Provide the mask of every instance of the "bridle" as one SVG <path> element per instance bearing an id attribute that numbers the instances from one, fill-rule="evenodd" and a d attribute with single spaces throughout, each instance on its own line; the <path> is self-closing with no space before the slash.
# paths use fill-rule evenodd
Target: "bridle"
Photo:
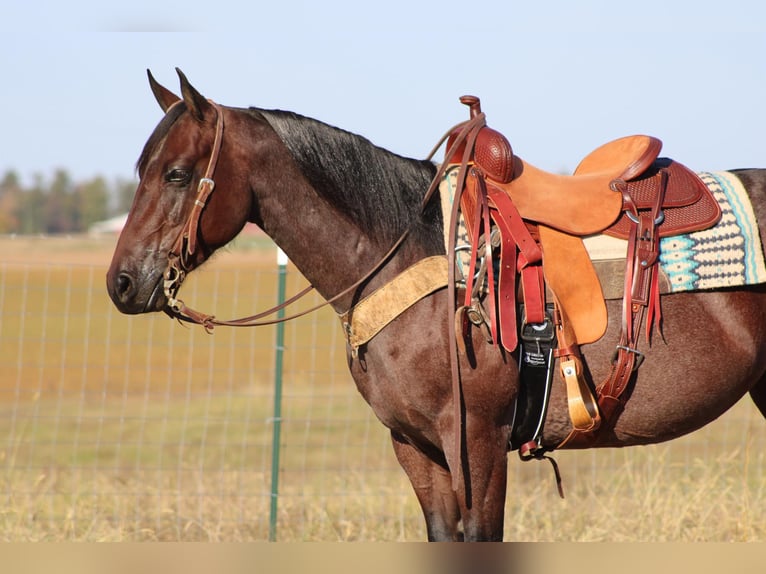
<path id="1" fill-rule="evenodd" d="M 181 314 L 185 306 L 182 301 L 176 298 L 177 293 L 187 274 L 190 269 L 189 260 L 195 253 L 197 249 L 197 240 L 200 217 L 209 197 L 215 188 L 213 177 L 220 154 L 223 138 L 224 122 L 223 115 L 220 105 L 210 101 L 217 114 L 215 136 L 211 153 L 205 173 L 198 183 L 197 192 L 191 212 L 168 254 L 168 265 L 163 275 L 163 289 L 168 301 L 168 307 L 174 314 Z M 183 100 L 179 100 L 172 105 L 177 105 Z"/>
<path id="2" fill-rule="evenodd" d="M 211 100 L 207 100 L 217 113 L 215 135 L 211 153 L 205 173 L 198 183 L 197 192 L 191 212 L 168 254 L 168 264 L 163 274 L 163 290 L 167 300 L 166 313 L 176 319 L 201 325 L 210 333 L 215 325 L 242 326 L 252 326 L 267 325 L 286 321 L 306 314 L 328 303 L 328 302 L 289 317 L 281 317 L 277 319 L 262 321 L 263 317 L 271 315 L 293 303 L 314 289 L 311 285 L 281 304 L 258 314 L 239 319 L 225 321 L 216 319 L 214 315 L 205 314 L 188 307 L 181 299 L 177 298 L 177 294 L 187 274 L 191 269 L 190 262 L 192 256 L 196 253 L 200 219 L 209 198 L 215 188 L 214 174 L 219 159 L 224 133 L 224 115 L 221 106 Z M 183 101 L 179 100 L 172 105 L 177 105 Z"/>
<path id="3" fill-rule="evenodd" d="M 317 305 L 292 315 L 269 319 L 263 319 L 291 305 L 312 291 L 314 287 L 309 285 L 297 294 L 278 305 L 257 314 L 233 320 L 220 320 L 214 316 L 197 311 L 187 306 L 177 295 L 186 276 L 191 269 L 190 262 L 197 249 L 197 241 L 201 215 L 216 185 L 213 178 L 219 158 L 224 134 L 224 114 L 221 106 L 211 100 L 207 100 L 217 113 L 214 142 L 204 176 L 199 181 L 196 195 L 192 209 L 187 219 L 168 254 L 168 264 L 163 274 L 163 290 L 167 300 L 166 313 L 176 319 L 201 325 L 210 333 L 216 325 L 235 326 L 265 326 L 288 321 L 303 316 L 339 300 L 356 289 L 378 272 L 402 244 L 409 234 L 411 226 L 406 229 L 389 250 L 366 274 L 341 292 Z M 467 136 L 475 120 L 470 120 L 454 127 L 443 136 L 428 156 L 429 161 L 450 134 L 458 128 L 463 127 L 461 134 L 457 136 L 453 149 L 457 147 Z M 423 209 L 434 194 L 446 170 L 446 160 L 436 174 L 422 202 Z M 184 100 L 179 100 L 172 105 L 177 105 Z"/>

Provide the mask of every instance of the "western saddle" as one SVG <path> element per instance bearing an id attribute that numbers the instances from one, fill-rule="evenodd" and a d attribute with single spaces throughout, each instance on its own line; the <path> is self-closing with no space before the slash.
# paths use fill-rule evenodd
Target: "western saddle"
<path id="1" fill-rule="evenodd" d="M 642 322 L 646 321 L 646 338 L 650 337 L 652 328 L 659 329 L 661 318 L 658 264 L 660 238 L 708 228 L 718 222 L 721 214 L 717 201 L 696 174 L 673 160 L 659 157 L 662 141 L 647 135 L 626 136 L 601 146 L 584 158 L 571 176 L 548 173 L 515 156 L 508 140 L 500 133 L 488 127 L 478 97 L 463 96 L 460 101 L 470 107 L 470 119 L 454 128 L 449 135 L 443 169 L 459 168 L 451 231 L 457 226 L 458 206 L 465 222 L 472 249 L 463 305 L 456 305 L 456 338 L 459 348 L 470 321 L 487 327 L 488 338 L 513 353 L 528 325 L 545 333 L 544 325 L 550 321 L 556 336 L 552 356 L 559 359 L 559 370 L 567 388 L 573 431 L 559 446 L 586 447 L 596 442 L 599 432 L 612 426 L 625 404 L 625 390 L 644 357 L 636 348 Z M 622 327 L 609 376 L 593 389 L 585 378 L 579 346 L 601 339 L 607 327 L 607 312 L 601 285 L 583 242 L 583 237 L 602 233 L 627 240 Z M 545 451 L 537 434 L 518 446 L 523 459 L 543 457 Z M 476 264 L 482 257 L 491 262 L 495 246 L 495 264 L 485 264 L 484 292 L 475 285 Z"/>

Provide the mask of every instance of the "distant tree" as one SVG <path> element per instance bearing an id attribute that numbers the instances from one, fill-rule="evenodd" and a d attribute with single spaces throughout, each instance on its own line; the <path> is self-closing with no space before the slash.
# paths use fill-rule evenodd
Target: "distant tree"
<path id="1" fill-rule="evenodd" d="M 0 234 L 19 233 L 19 222 L 18 213 L 23 191 L 21 187 L 19 178 L 17 173 L 13 171 L 8 171 L 0 182 Z"/>
<path id="2" fill-rule="evenodd" d="M 25 189 L 22 194 L 17 213 L 19 222 L 18 229 L 21 234 L 37 234 L 45 231 L 45 216 L 43 207 L 46 205 L 46 192 L 44 191 L 42 179 L 39 175 L 35 177 L 35 183 L 32 188 Z"/>
<path id="3" fill-rule="evenodd" d="M 65 170 L 56 171 L 43 206 L 45 226 L 44 232 L 51 234 L 70 233 L 76 231 L 76 209 L 71 178 Z"/>
<path id="4" fill-rule="evenodd" d="M 67 170 L 58 169 L 49 182 L 40 174 L 35 174 L 32 186 L 25 187 L 15 171 L 9 169 L 0 180 L 0 234 L 16 233 L 25 234 L 53 234 L 85 232 L 95 222 L 130 210 L 137 185 L 133 180 L 118 179 L 111 185 L 102 177 L 98 176 L 86 181 L 74 183 Z"/>
<path id="5" fill-rule="evenodd" d="M 13 170 L 8 170 L 5 174 L 3 178 L 0 182 L 0 194 L 11 189 L 21 189 L 20 179 L 17 173 Z"/>
<path id="6" fill-rule="evenodd" d="M 75 189 L 76 222 L 76 231 L 82 232 L 87 231 L 92 223 L 106 219 L 108 215 L 109 191 L 105 180 L 101 177 L 96 177 L 88 182 L 78 185 Z"/>

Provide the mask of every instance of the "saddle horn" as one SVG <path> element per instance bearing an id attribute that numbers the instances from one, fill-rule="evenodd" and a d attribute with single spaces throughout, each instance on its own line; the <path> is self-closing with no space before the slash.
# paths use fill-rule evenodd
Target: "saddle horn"
<path id="1" fill-rule="evenodd" d="M 473 153 L 475 164 L 479 167 L 492 179 L 501 183 L 509 183 L 514 178 L 514 157 L 511 144 L 503 134 L 485 125 L 478 134 Z M 477 96 L 465 95 L 459 98 L 462 103 L 470 108 L 470 118 L 473 119 L 482 114 L 480 100 Z"/>

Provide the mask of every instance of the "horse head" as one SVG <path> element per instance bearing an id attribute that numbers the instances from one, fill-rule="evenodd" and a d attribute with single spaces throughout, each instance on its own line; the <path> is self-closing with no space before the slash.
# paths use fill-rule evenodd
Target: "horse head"
<path id="1" fill-rule="evenodd" d="M 227 110 L 203 97 L 189 82 L 181 71 L 177 70 L 180 80 L 181 98 L 162 86 L 148 72 L 150 87 L 165 115 L 148 140 L 138 161 L 139 183 L 126 224 L 120 235 L 107 276 L 107 289 L 115 305 L 122 313 L 134 314 L 165 310 L 186 274 L 200 265 L 218 248 L 232 240 L 244 226 L 252 210 L 252 198 L 248 181 L 234 165 L 238 158 L 236 146 L 224 142 L 223 133 Z"/>

